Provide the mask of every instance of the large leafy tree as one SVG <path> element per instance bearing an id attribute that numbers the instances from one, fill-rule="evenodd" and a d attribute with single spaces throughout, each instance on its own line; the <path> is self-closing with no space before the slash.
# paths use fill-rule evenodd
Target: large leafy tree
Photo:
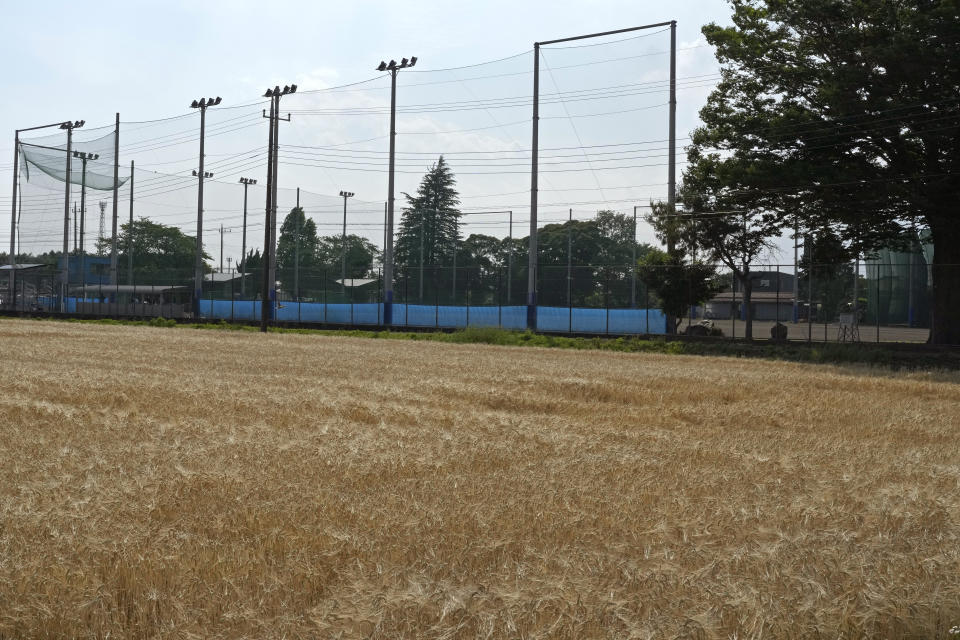
<path id="1" fill-rule="evenodd" d="M 277 275 L 283 289 L 287 291 L 293 291 L 295 281 L 307 274 L 314 272 L 317 268 L 317 256 L 318 240 L 315 222 L 311 219 L 306 217 L 302 208 L 295 206 L 285 218 L 281 226 L 277 244 Z M 298 268 L 300 273 L 295 273 Z"/>
<path id="2" fill-rule="evenodd" d="M 795 220 L 807 233 L 832 228 L 847 247 L 861 254 L 902 237 L 902 229 L 917 223 L 930 228 L 934 245 L 932 342 L 960 344 L 960 226 L 958 222 L 960 143 L 960 67 L 956 53 L 960 45 L 960 4 L 955 0 L 731 0 L 733 26 L 706 25 L 702 30 L 722 65 L 722 78 L 700 114 L 705 125 L 693 132 L 685 183 L 713 211 L 747 209 L 773 225 L 793 226 Z"/>
<path id="3" fill-rule="evenodd" d="M 361 278 L 373 275 L 373 265 L 379 254 L 378 248 L 361 236 L 347 234 L 345 241 L 342 235 L 324 236 L 320 238 L 316 255 L 320 267 L 325 270 L 328 278 L 339 279 L 345 258 L 347 278 Z"/>
<path id="4" fill-rule="evenodd" d="M 178 228 L 154 222 L 146 218 L 140 218 L 130 222 L 122 224 L 118 236 L 118 265 L 126 265 L 128 260 L 128 249 L 133 251 L 134 275 L 136 282 L 143 284 L 163 284 L 191 280 L 193 276 L 193 268 L 196 252 L 196 238 L 185 234 Z M 112 238 L 107 237 L 97 241 L 97 253 L 110 254 L 112 246 Z M 120 271 L 121 278 L 126 278 L 127 270 L 123 267 Z M 210 260 L 210 256 L 204 252 L 202 257 L 204 261 Z"/>
<path id="5" fill-rule="evenodd" d="M 413 270 L 423 265 L 429 267 L 452 266 L 455 248 L 460 241 L 459 230 L 459 221 L 461 214 L 458 208 L 460 202 L 454 175 L 442 155 L 431 167 L 423 178 L 415 195 L 404 193 L 408 204 L 403 210 L 400 226 L 397 236 L 395 259 L 398 273 L 406 273 L 408 277 L 413 276 Z M 437 286 L 445 286 L 443 280 L 450 280 L 439 276 L 443 271 L 428 273 L 432 283 L 425 288 L 431 291 Z"/>
<path id="6" fill-rule="evenodd" d="M 683 250 L 674 249 L 673 253 L 651 248 L 638 262 L 639 275 L 658 297 L 662 308 L 672 324 L 666 328 L 668 333 L 675 333 L 690 307 L 701 304 L 717 292 L 716 270 L 714 266 L 697 261 L 688 259 Z"/>
<path id="7" fill-rule="evenodd" d="M 600 210 L 593 219 L 571 221 L 546 225 L 539 230 L 538 247 L 540 270 L 540 300 L 545 304 L 603 305 L 618 306 L 629 304 L 630 298 L 629 286 L 632 275 L 632 263 L 635 250 L 638 258 L 651 249 L 648 245 L 638 244 L 634 248 L 634 225 L 631 217 L 608 210 Z M 567 268 L 570 264 L 569 302 L 567 296 Z"/>

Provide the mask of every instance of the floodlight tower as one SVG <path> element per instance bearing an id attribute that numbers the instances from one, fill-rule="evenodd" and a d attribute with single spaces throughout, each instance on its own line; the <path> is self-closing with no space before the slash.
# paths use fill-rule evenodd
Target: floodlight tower
<path id="1" fill-rule="evenodd" d="M 70 180 L 72 164 L 72 133 L 74 129 L 82 127 L 86 121 L 81 120 L 77 121 L 60 123 L 59 127 L 67 132 L 65 179 L 64 227 L 62 257 L 63 263 L 60 275 L 60 312 L 66 312 L 66 298 L 69 291 L 69 220 Z"/>
<path id="2" fill-rule="evenodd" d="M 202 297 L 203 269 L 203 254 L 202 233 L 203 211 L 203 193 L 204 179 L 213 176 L 204 170 L 205 115 L 207 107 L 221 104 L 221 97 L 212 98 L 204 98 L 192 101 L 191 108 L 200 109 L 200 129 L 199 169 L 194 171 L 193 175 L 199 178 L 198 187 L 198 203 L 196 249 L 194 281 L 194 318 L 200 317 L 200 301 Z"/>
<path id="3" fill-rule="evenodd" d="M 245 296 L 245 279 L 246 257 L 246 243 L 247 221 L 247 194 L 248 188 L 251 184 L 255 185 L 258 180 L 242 177 L 238 181 L 244 185 L 243 223 L 242 238 L 242 251 L 240 264 L 241 284 L 241 297 Z"/>
<path id="4" fill-rule="evenodd" d="M 384 325 L 389 327 L 392 323 L 393 281 L 393 236 L 395 169 L 396 103 L 396 81 L 399 70 L 415 66 L 418 58 L 414 56 L 409 59 L 403 57 L 399 65 L 393 59 L 388 63 L 381 61 L 376 70 L 381 71 L 390 71 L 391 77 L 390 143 L 386 235 L 386 241 L 384 251 L 384 312 L 383 319 Z"/>
<path id="5" fill-rule="evenodd" d="M 347 247 L 346 243 L 347 205 L 347 199 L 356 195 L 352 192 L 344 191 L 340 191 L 339 194 L 343 199 L 343 219 L 342 242 L 342 283 L 345 293 L 346 289 L 346 261 Z"/>
<path id="6" fill-rule="evenodd" d="M 82 165 L 81 188 L 80 219 L 79 244 L 80 264 L 80 278 L 81 286 L 85 287 L 86 283 L 85 260 L 85 198 L 86 176 L 87 162 L 90 160 L 95 160 L 99 158 L 99 154 L 88 153 L 77 151 L 73 151 L 73 157 L 81 160 Z"/>
<path id="7" fill-rule="evenodd" d="M 271 98 L 270 114 L 262 114 L 270 119 L 268 151 L 268 165 L 266 207 L 265 239 L 263 257 L 264 270 L 261 309 L 261 332 L 266 332 L 276 300 L 276 262 L 275 258 L 276 226 L 279 120 L 290 120 L 290 116 L 282 118 L 279 111 L 281 96 L 296 93 L 297 85 L 293 84 L 280 88 L 278 84 L 272 89 L 267 89 L 263 96 Z"/>

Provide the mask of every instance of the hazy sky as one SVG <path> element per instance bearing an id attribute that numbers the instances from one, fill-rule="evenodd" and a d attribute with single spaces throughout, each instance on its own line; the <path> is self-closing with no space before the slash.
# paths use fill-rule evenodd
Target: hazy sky
<path id="1" fill-rule="evenodd" d="M 146 191 L 136 211 L 195 233 L 196 190 L 186 176 L 196 166 L 198 118 L 186 105 L 203 96 L 223 96 L 223 107 L 207 124 L 221 135 L 207 138 L 207 161 L 217 176 L 205 206 L 205 242 L 216 260 L 219 248 L 210 234 L 222 223 L 231 229 L 225 254 L 239 256 L 239 174 L 265 181 L 266 120 L 257 120 L 264 88 L 294 82 L 301 88 L 296 99 L 284 99 L 294 121 L 281 127 L 281 188 L 302 187 L 305 208 L 323 233 L 335 233 L 338 190 L 357 192 L 350 219 L 354 231 L 381 243 L 388 125 L 389 82 L 373 70 L 379 60 L 418 55 L 416 72 L 401 72 L 398 92 L 398 139 L 397 215 L 404 204 L 400 191 L 414 191 L 424 170 L 443 152 L 457 174 L 465 211 L 514 209 L 515 235 L 524 235 L 528 212 L 531 72 L 532 42 L 677 19 L 678 25 L 678 160 L 684 160 L 682 146 L 715 79 L 717 65 L 699 30 L 706 21 L 729 22 L 729 8 L 724 0 L 700 0 L 671 3 L 645 1 L 463 2 L 213 2 L 11 2 L 4 7 L 5 38 L 0 39 L 5 95 L 0 114 L 9 138 L 0 144 L 0 179 L 10 186 L 13 129 L 68 119 L 86 119 L 88 129 L 112 124 L 115 112 L 122 114 L 120 163 L 169 174 L 177 189 Z M 583 42 L 587 47 L 543 51 L 540 92 L 545 95 L 540 146 L 556 173 L 541 173 L 541 221 L 561 219 L 572 206 L 575 217 L 588 217 L 601 207 L 625 211 L 666 194 L 665 137 L 668 32 L 657 31 Z M 506 234 L 506 215 L 465 217 L 464 233 Z M 370 79 L 356 90 L 305 93 Z M 26 214 L 20 225 L 23 248 L 28 249 L 30 230 Z M 0 205 L 10 211 L 9 186 L 0 189 Z M 253 220 L 247 246 L 257 246 Z M 0 238 L 6 247 L 9 225 L 2 224 Z M 650 242 L 653 236 L 643 227 L 639 237 Z M 40 248 L 44 236 L 37 231 L 33 246 Z M 291 192 L 281 195 L 281 209 L 288 203 Z M 255 209 L 262 220 L 262 194 Z M 245 126 L 229 130 L 230 119 Z M 47 222 L 57 220 L 53 206 Z M 186 115 L 159 123 L 144 122 Z"/>

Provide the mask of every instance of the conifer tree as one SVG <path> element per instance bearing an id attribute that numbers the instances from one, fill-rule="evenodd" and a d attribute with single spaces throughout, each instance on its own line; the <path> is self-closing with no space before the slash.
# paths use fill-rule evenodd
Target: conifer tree
<path id="1" fill-rule="evenodd" d="M 460 202 L 454 176 L 444 158 L 440 157 L 423 178 L 415 196 L 404 192 L 408 204 L 403 210 L 396 243 L 395 260 L 399 273 L 417 268 L 421 265 L 421 237 L 423 250 L 423 266 L 452 266 L 454 246 L 459 242 L 459 219 L 461 214 L 458 208 Z"/>

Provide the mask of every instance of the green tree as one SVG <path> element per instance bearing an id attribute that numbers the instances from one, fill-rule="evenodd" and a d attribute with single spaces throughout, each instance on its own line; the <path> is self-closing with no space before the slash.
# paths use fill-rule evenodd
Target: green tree
<path id="1" fill-rule="evenodd" d="M 243 271 L 246 273 L 256 273 L 260 271 L 262 267 L 262 257 L 259 249 L 252 249 L 248 251 L 246 259 L 242 265 Z"/>
<path id="2" fill-rule="evenodd" d="M 814 234 L 808 234 L 803 243 L 803 250 L 799 266 L 800 279 L 798 283 L 800 301 L 810 300 L 811 273 L 813 286 L 812 297 L 815 306 L 815 320 L 832 321 L 836 319 L 838 314 L 852 310 L 854 282 L 853 258 L 836 233 L 829 228 Z M 860 293 L 866 293 L 865 287 L 861 287 Z"/>
<path id="3" fill-rule="evenodd" d="M 711 265 L 687 259 L 682 250 L 674 250 L 673 254 L 657 249 L 650 249 L 638 262 L 639 276 L 656 295 L 660 301 L 661 308 L 674 325 L 668 328 L 668 333 L 676 333 L 677 328 L 691 306 L 700 305 L 716 293 L 716 268 Z"/>
<path id="4" fill-rule="evenodd" d="M 722 65 L 722 78 L 700 114 L 705 125 L 693 133 L 685 181 L 698 190 L 703 179 L 721 187 L 717 210 L 745 208 L 774 217 L 792 228 L 796 219 L 805 232 L 834 226 L 845 245 L 862 254 L 901 237 L 905 226 L 929 226 L 934 246 L 932 343 L 960 343 L 960 226 L 957 221 L 960 181 L 956 179 L 960 157 L 960 109 L 956 108 L 960 73 L 956 52 L 960 43 L 960 5 L 954 0 L 875 0 L 867 3 L 848 0 L 731 0 L 734 26 L 705 25 L 703 32 Z"/>
<path id="5" fill-rule="evenodd" d="M 458 248 L 457 264 L 458 268 L 458 290 L 469 291 L 471 304 L 494 304 L 498 301 L 497 294 L 499 285 L 505 291 L 506 244 L 504 240 L 484 234 L 472 234 L 461 242 Z"/>
<path id="6" fill-rule="evenodd" d="M 302 208 L 294 207 L 285 218 L 281 226 L 277 243 L 277 276 L 283 290 L 294 293 L 295 284 L 300 284 L 298 280 L 308 274 L 312 274 L 317 268 L 317 251 L 319 242 L 315 222 L 311 219 L 306 217 Z"/>
<path id="7" fill-rule="evenodd" d="M 438 160 L 427 172 L 414 196 L 404 193 L 407 200 L 397 236 L 395 259 L 398 273 L 404 274 L 409 278 L 419 278 L 419 269 L 421 265 L 429 267 L 452 266 L 455 248 L 460 241 L 459 230 L 459 221 L 461 214 L 458 208 L 460 202 L 453 173 L 441 155 Z M 436 286 L 448 291 L 450 280 L 449 269 L 427 269 L 424 278 L 431 282 L 423 282 L 423 291 L 427 299 L 433 298 Z"/>
<path id="8" fill-rule="evenodd" d="M 154 222 L 146 218 L 140 218 L 130 223 L 122 223 L 118 236 L 118 265 L 126 265 L 128 260 L 128 247 L 132 247 L 135 282 L 143 284 L 168 284 L 192 281 L 196 249 L 196 238 L 186 235 L 178 228 Z M 97 251 L 109 256 L 112 248 L 112 238 L 104 238 L 97 241 Z M 120 273 L 121 281 L 126 278 L 127 270 L 121 267 Z M 211 259 L 205 251 L 202 256 L 207 270 L 206 261 Z"/>
<path id="9" fill-rule="evenodd" d="M 651 249 L 647 244 L 638 243 L 634 248 L 634 226 L 632 217 L 609 210 L 600 210 L 594 218 L 546 225 L 538 231 L 538 248 L 540 271 L 540 300 L 545 304 L 567 304 L 567 275 L 568 255 L 571 267 L 570 302 L 574 305 L 599 306 L 624 306 L 629 304 L 634 252 L 638 258 Z"/>
<path id="10" fill-rule="evenodd" d="M 323 236 L 319 240 L 316 256 L 318 264 L 327 274 L 328 279 L 340 279 L 344 256 L 344 247 L 346 247 L 346 278 L 364 278 L 374 274 L 373 266 L 379 255 L 379 249 L 363 237 L 351 234 L 347 234 L 345 243 L 342 235 Z"/>

